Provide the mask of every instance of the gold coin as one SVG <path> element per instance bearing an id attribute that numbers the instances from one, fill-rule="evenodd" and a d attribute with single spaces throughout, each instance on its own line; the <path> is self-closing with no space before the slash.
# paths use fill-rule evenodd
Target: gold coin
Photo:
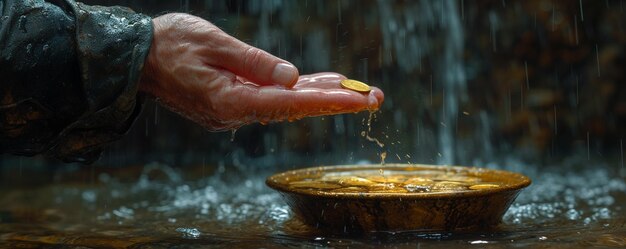
<path id="1" fill-rule="evenodd" d="M 348 79 L 343 79 L 340 84 L 343 88 L 351 90 L 362 93 L 369 93 L 371 90 L 371 88 L 366 84 L 362 82 L 354 80 Z"/>
<path id="2" fill-rule="evenodd" d="M 404 182 L 406 178 L 402 176 L 398 176 L 394 175 L 390 176 L 372 175 L 368 176 L 367 175 L 367 179 L 378 183 L 402 183 Z"/>
<path id="3" fill-rule="evenodd" d="M 412 184 L 415 185 L 433 185 L 435 182 L 433 180 L 426 178 L 416 177 L 415 177 L 408 179 L 402 184 L 406 185 Z"/>
<path id="4" fill-rule="evenodd" d="M 477 184 L 479 185 L 474 185 L 469 187 L 469 189 L 475 190 L 488 189 L 495 188 L 499 187 L 499 185 L 493 184 Z"/>
<path id="5" fill-rule="evenodd" d="M 347 176 L 349 177 L 344 177 L 338 180 L 338 183 L 344 186 L 350 186 L 348 187 L 355 186 L 368 186 L 374 184 L 374 182 L 364 178 L 353 176 Z"/>

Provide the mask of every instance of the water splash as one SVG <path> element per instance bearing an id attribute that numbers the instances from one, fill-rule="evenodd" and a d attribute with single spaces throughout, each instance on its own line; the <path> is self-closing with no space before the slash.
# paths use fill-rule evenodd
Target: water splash
<path id="1" fill-rule="evenodd" d="M 175 231 L 181 233 L 183 237 L 183 238 L 187 238 L 196 239 L 200 237 L 201 233 L 197 228 L 193 228 L 179 227 L 181 228 L 176 228 Z"/>
<path id="2" fill-rule="evenodd" d="M 615 196 L 615 193 L 626 193 L 626 182 L 622 179 L 613 176 L 605 169 L 585 169 L 580 172 L 539 172 L 532 174 L 533 184 L 526 190 L 522 192 L 516 201 L 505 215 L 503 220 L 516 224 L 523 224 L 539 220 L 554 219 L 580 221 L 587 225 L 592 221 L 598 221 L 608 219 L 615 216 L 619 205 L 615 198 L 623 198 L 623 196 Z"/>
<path id="3" fill-rule="evenodd" d="M 361 136 L 365 137 L 368 141 L 376 143 L 380 148 L 382 148 L 386 145 L 383 143 L 378 139 L 370 136 L 371 129 L 371 125 L 372 121 L 375 117 L 375 112 L 370 111 L 366 124 L 367 127 L 366 130 L 361 132 Z"/>

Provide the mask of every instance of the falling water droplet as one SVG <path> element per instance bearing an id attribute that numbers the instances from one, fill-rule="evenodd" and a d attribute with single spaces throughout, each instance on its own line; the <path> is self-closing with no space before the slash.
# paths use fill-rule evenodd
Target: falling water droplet
<path id="1" fill-rule="evenodd" d="M 497 18 L 495 14 L 494 13 L 490 13 L 489 17 L 490 23 L 491 35 L 491 39 L 493 52 L 496 52 L 497 50 L 496 44 L 497 44 L 496 36 L 497 26 L 496 27 L 497 22 Z"/>
<path id="2" fill-rule="evenodd" d="M 232 129 L 231 132 L 231 136 L 230 141 L 233 142 L 234 142 L 235 138 L 235 136 L 237 129 Z"/>
<path id="3" fill-rule="evenodd" d="M 416 130 L 417 136 L 416 134 L 417 138 L 417 146 L 420 146 L 421 144 L 421 136 L 420 131 L 421 129 L 420 122 L 417 122 L 417 132 Z"/>
<path id="4" fill-rule="evenodd" d="M 19 160 L 19 175 L 21 178 L 23 170 L 22 157 L 20 157 Z"/>
<path id="5" fill-rule="evenodd" d="M 461 20 L 463 20 L 464 22 L 465 18 L 465 14 L 464 5 L 464 0 L 461 0 L 461 8 L 460 6 L 461 12 Z"/>
<path id="6" fill-rule="evenodd" d="M 526 74 L 526 90 L 530 89 L 530 84 L 527 82 L 529 81 L 528 78 L 528 61 L 524 61 L 524 71 Z"/>
<path id="7" fill-rule="evenodd" d="M 202 176 L 205 177 L 206 177 L 206 155 L 203 155 L 202 162 Z"/>
<path id="8" fill-rule="evenodd" d="M 552 31 L 555 31 L 556 27 L 556 11 L 553 3 L 552 10 L 552 16 L 551 21 Z"/>
<path id="9" fill-rule="evenodd" d="M 387 156 L 387 152 L 383 152 L 380 154 L 381 162 L 381 166 L 384 166 L 385 164 L 385 160 Z"/>
<path id="10" fill-rule="evenodd" d="M 383 50 L 382 46 L 379 46 L 378 49 L 378 67 L 381 68 L 383 67 Z"/>
<path id="11" fill-rule="evenodd" d="M 581 17 L 581 21 L 584 21 L 584 16 L 583 11 L 582 0 L 579 0 L 580 13 Z"/>
<path id="12" fill-rule="evenodd" d="M 339 0 L 337 2 L 337 9 L 338 23 L 341 24 L 342 22 L 341 7 L 341 1 Z"/>
<path id="13" fill-rule="evenodd" d="M 21 15 L 18 21 L 18 27 L 23 33 L 27 33 L 28 32 L 26 28 L 26 23 L 27 19 L 25 15 Z"/>
<path id="14" fill-rule="evenodd" d="M 189 7 L 189 0 L 184 0 L 180 2 L 181 6 L 182 8 L 183 6 L 184 11 L 188 13 L 190 8 Z"/>
<path id="15" fill-rule="evenodd" d="M 619 142 L 619 149 L 622 159 L 622 167 L 620 171 L 621 172 L 620 174 L 623 178 L 625 173 L 626 175 L 626 172 L 624 172 L 624 139 L 620 139 Z"/>
<path id="16" fill-rule="evenodd" d="M 512 92 L 510 88 L 507 88 L 508 92 L 508 99 L 506 103 L 508 106 L 508 112 L 506 113 L 507 117 L 507 119 L 509 122 L 512 118 Z"/>
<path id="17" fill-rule="evenodd" d="M 578 107 L 579 101 L 579 78 L 577 74 L 575 78 L 576 80 L 576 104 Z"/>
<path id="18" fill-rule="evenodd" d="M 430 104 L 432 107 L 433 103 L 433 76 L 431 73 L 430 78 Z"/>
<path id="19" fill-rule="evenodd" d="M 577 15 L 574 15 L 574 25 L 575 39 L 576 45 L 579 45 L 578 28 L 577 23 Z"/>
<path id="20" fill-rule="evenodd" d="M 599 55 L 598 44 L 596 44 L 595 48 L 596 52 L 597 66 L 597 72 L 599 78 L 601 76 L 600 69 Z"/>
<path id="21" fill-rule="evenodd" d="M 557 109 L 555 104 L 554 107 L 554 131 L 556 136 L 558 132 L 556 131 L 558 131 L 557 120 Z"/>
<path id="22" fill-rule="evenodd" d="M 303 37 L 301 33 L 299 42 L 300 48 L 300 55 L 302 58 L 303 54 Z"/>
<path id="23" fill-rule="evenodd" d="M 444 117 L 444 119 L 447 117 L 446 112 L 446 106 L 447 102 L 446 93 L 446 88 L 442 89 L 442 99 L 445 101 L 442 101 L 442 117 Z M 442 125 L 445 127 L 446 124 L 445 121 L 441 121 Z"/>
<path id="24" fill-rule="evenodd" d="M 523 110 L 524 106 L 524 89 L 523 84 L 520 84 L 520 109 Z M 464 113 L 465 115 L 465 112 Z"/>
<path id="25" fill-rule="evenodd" d="M 368 78 L 368 58 L 363 58 L 362 61 L 363 70 L 363 75 L 362 77 L 365 82 L 369 81 Z"/>
<path id="26" fill-rule="evenodd" d="M 587 132 L 587 157 L 589 161 L 590 159 L 590 141 L 589 132 Z"/>
<path id="27" fill-rule="evenodd" d="M 158 123 L 158 115 L 159 113 L 158 106 L 159 105 L 155 104 L 154 115 L 154 124 L 157 125 Z"/>

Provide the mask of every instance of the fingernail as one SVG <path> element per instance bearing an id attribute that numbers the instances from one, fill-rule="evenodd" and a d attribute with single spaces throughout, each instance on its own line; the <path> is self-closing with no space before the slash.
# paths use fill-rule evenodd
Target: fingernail
<path id="1" fill-rule="evenodd" d="M 275 84 L 283 85 L 287 86 L 292 85 L 297 81 L 298 75 L 299 74 L 297 68 L 290 64 L 284 63 L 280 63 L 275 66 L 275 67 L 272 74 L 272 79 Z"/>

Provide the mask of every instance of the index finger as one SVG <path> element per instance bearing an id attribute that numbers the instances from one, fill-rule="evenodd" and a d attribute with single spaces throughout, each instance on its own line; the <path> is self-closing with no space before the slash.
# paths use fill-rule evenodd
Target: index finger
<path id="1" fill-rule="evenodd" d="M 241 84 L 234 86 L 233 92 L 238 92 L 238 106 L 247 109 L 242 111 L 254 114 L 251 121 L 256 121 L 265 123 L 273 121 L 292 120 L 300 119 L 306 117 L 338 114 L 345 113 L 354 113 L 367 110 L 372 111 L 379 109 L 384 99 L 384 94 L 380 89 L 373 87 L 369 93 L 365 94 L 335 87 L 322 88 L 304 87 L 297 85 L 293 88 L 289 89 L 273 86 L 257 86 L 246 84 Z"/>

